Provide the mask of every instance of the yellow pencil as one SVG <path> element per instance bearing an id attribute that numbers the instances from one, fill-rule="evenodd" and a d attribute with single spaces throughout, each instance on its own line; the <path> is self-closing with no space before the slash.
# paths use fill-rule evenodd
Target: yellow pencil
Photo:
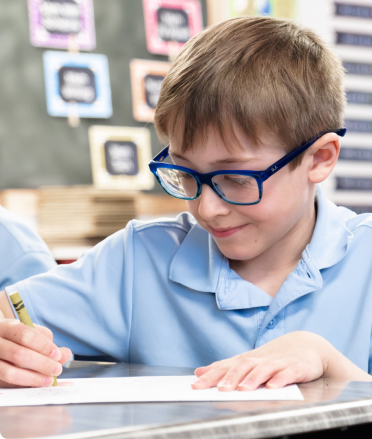
<path id="1" fill-rule="evenodd" d="M 18 292 L 14 292 L 9 295 L 11 301 L 18 315 L 21 322 L 29 327 L 34 328 L 34 326 L 25 306 L 23 302 L 19 293 Z M 53 386 L 58 386 L 57 379 L 56 375 L 54 378 Z"/>

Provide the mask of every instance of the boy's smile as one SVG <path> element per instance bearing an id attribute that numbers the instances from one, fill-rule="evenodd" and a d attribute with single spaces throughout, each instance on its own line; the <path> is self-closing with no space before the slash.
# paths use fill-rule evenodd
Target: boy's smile
<path id="1" fill-rule="evenodd" d="M 244 228 L 248 226 L 250 224 L 246 224 L 244 225 L 235 227 L 227 228 L 219 228 L 219 229 L 209 226 L 207 230 L 215 237 L 218 238 L 222 238 L 230 236 L 235 233 L 240 231 Z"/>

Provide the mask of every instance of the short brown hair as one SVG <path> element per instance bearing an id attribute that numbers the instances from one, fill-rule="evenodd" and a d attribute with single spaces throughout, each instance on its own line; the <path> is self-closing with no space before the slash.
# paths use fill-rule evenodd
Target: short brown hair
<path id="1" fill-rule="evenodd" d="M 186 44 L 163 82 L 155 116 L 155 126 L 160 140 L 167 141 L 170 134 L 183 127 L 181 148 L 183 152 L 192 148 L 196 138 L 205 137 L 209 128 L 217 128 L 225 141 L 227 132 L 233 133 L 233 123 L 238 124 L 246 136 L 258 146 L 264 135 L 274 136 L 287 152 L 294 149 L 324 130 L 334 130 L 342 127 L 345 98 L 343 86 L 344 69 L 340 60 L 313 31 L 300 27 L 292 21 L 267 17 L 245 17 L 228 20 L 208 28 L 193 38 Z"/>

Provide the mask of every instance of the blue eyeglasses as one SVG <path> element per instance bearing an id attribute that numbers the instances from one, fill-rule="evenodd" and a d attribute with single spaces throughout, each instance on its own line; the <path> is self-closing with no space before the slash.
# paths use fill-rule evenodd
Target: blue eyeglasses
<path id="1" fill-rule="evenodd" d="M 305 151 L 321 137 L 326 134 L 333 132 L 340 136 L 344 136 L 346 132 L 345 128 L 336 130 L 321 132 L 313 139 L 287 154 L 265 170 L 261 171 L 241 170 L 237 171 L 233 170 L 221 170 L 203 174 L 188 168 L 171 164 L 163 163 L 169 154 L 169 145 L 162 150 L 149 164 L 150 169 L 157 179 L 162 188 L 170 195 L 180 199 L 189 200 L 194 200 L 200 196 L 203 184 L 207 185 L 221 198 L 228 203 L 238 205 L 253 205 L 258 203 L 262 200 L 263 182 L 273 175 Z"/>

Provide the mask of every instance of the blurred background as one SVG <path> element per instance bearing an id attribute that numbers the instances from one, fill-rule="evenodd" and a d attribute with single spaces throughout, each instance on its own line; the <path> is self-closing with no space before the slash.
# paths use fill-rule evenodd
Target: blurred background
<path id="1" fill-rule="evenodd" d="M 172 216 L 186 209 L 184 202 L 165 195 L 148 170 L 147 163 L 162 147 L 156 136 L 152 121 L 162 81 L 177 54 L 187 40 L 207 26 L 233 17 L 247 15 L 267 15 L 292 19 L 315 30 L 342 58 L 346 71 L 347 107 L 344 119 L 348 132 L 342 143 L 340 160 L 331 176 L 323 185 L 330 199 L 357 212 L 372 212 L 372 0 L 82 0 L 0 0 L 0 204 L 20 216 L 44 238 L 59 262 L 75 260 L 84 250 L 125 226 L 130 219 Z"/>

